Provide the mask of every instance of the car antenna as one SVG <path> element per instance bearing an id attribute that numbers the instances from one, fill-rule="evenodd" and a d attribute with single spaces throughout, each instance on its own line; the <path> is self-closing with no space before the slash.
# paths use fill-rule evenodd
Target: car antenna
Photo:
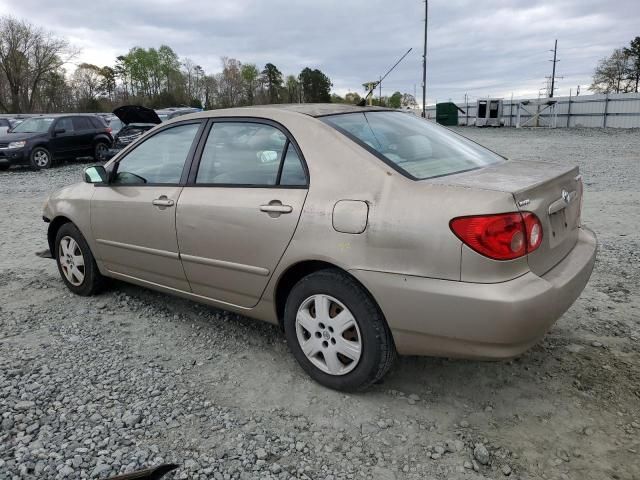
<path id="1" fill-rule="evenodd" d="M 364 85 L 369 86 L 369 90 L 366 95 L 361 101 L 357 103 L 357 106 L 362 106 L 362 107 L 366 106 L 367 101 L 372 97 L 374 91 L 378 86 L 396 67 L 407 55 L 411 52 L 412 48 L 409 48 L 391 68 L 377 81 L 373 82 L 369 82 Z"/>

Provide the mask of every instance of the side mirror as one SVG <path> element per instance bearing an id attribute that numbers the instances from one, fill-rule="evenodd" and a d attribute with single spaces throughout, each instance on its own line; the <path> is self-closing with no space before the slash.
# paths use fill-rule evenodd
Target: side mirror
<path id="1" fill-rule="evenodd" d="M 106 169 L 102 166 L 99 165 L 87 167 L 84 171 L 84 180 L 86 183 L 99 184 L 103 184 L 108 183 L 108 175 Z"/>
<path id="2" fill-rule="evenodd" d="M 55 135 L 62 134 L 66 132 L 66 129 L 62 128 L 56 128 L 54 131 L 54 133 Z"/>

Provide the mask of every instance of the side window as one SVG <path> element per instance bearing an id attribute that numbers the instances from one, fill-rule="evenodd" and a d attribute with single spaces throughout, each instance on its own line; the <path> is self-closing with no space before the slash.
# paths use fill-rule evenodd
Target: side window
<path id="1" fill-rule="evenodd" d="M 209 134 L 201 159 L 196 179 L 196 184 L 222 184 L 276 186 L 278 172 L 282 156 L 287 140 L 286 136 L 276 128 L 265 124 L 245 122 L 220 122 L 214 124 Z"/>
<path id="2" fill-rule="evenodd" d="M 282 169 L 280 181 L 280 185 L 297 186 L 306 185 L 307 182 L 305 172 L 302 163 L 294 146 L 289 142 Z"/>
<path id="3" fill-rule="evenodd" d="M 74 127 L 72 121 L 72 119 L 68 117 L 64 117 L 66 118 L 62 118 L 57 121 L 55 129 L 64 129 L 67 133 L 72 132 L 74 131 Z"/>
<path id="4" fill-rule="evenodd" d="M 116 175 L 113 184 L 176 184 L 180 182 L 184 165 L 201 123 L 195 123 L 172 127 L 157 133 L 136 147 L 118 162 Z"/>
<path id="5" fill-rule="evenodd" d="M 72 119 L 73 127 L 75 131 L 86 130 L 92 129 L 93 128 L 88 118 L 82 117 L 73 117 Z"/>

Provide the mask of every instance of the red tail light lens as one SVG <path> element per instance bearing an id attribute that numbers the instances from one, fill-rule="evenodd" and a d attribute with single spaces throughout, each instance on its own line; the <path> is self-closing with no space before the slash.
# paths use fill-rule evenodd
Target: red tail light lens
<path id="1" fill-rule="evenodd" d="M 112 129 L 111 127 L 107 127 L 107 132 L 111 134 L 112 133 Z"/>
<path id="2" fill-rule="evenodd" d="M 500 260 L 509 260 L 521 257 L 535 250 L 542 243 L 542 226 L 536 215 L 530 212 L 513 212 L 501 214 L 460 217 L 451 220 L 450 227 L 457 237 L 476 252 L 493 259 Z"/>

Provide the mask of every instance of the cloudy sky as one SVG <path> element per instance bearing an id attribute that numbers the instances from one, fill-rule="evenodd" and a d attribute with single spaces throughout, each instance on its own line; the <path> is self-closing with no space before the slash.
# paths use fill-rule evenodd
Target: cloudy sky
<path id="1" fill-rule="evenodd" d="M 286 74 L 297 73 L 306 66 L 321 68 L 332 80 L 335 92 L 361 91 L 363 82 L 377 78 L 409 48 L 414 48 L 407 58 L 383 83 L 383 95 L 396 90 L 412 93 L 416 90 L 420 98 L 424 3 L 420 0 L 112 0 L 102 2 L 84 0 L 0 0 L 0 14 L 9 14 L 42 26 L 67 39 L 82 51 L 75 61 L 106 65 L 113 64 L 116 56 L 135 46 L 150 47 L 168 44 L 181 56 L 190 58 L 209 72 L 219 71 L 221 55 L 261 65 L 272 61 Z M 554 39 L 558 39 L 558 54 L 559 96 L 580 84 L 584 94 L 596 61 L 640 34 L 640 0 L 429 0 L 428 100 L 462 100 L 466 92 L 472 99 L 482 96 L 537 96 L 551 70 L 551 55 Z"/>

